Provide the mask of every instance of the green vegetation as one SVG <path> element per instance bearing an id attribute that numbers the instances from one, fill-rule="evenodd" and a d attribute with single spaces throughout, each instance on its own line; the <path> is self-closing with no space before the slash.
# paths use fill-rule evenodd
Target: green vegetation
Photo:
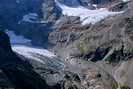
<path id="1" fill-rule="evenodd" d="M 118 83 L 114 81 L 113 80 L 111 84 L 112 88 L 113 89 L 118 89 Z"/>
<path id="2" fill-rule="evenodd" d="M 132 89 L 128 86 L 121 86 L 120 89 Z"/>
<path id="3" fill-rule="evenodd" d="M 89 45 L 87 40 L 81 40 L 76 46 L 80 52 L 82 56 L 83 55 L 86 54 L 89 50 L 89 46 L 88 48 Z"/>

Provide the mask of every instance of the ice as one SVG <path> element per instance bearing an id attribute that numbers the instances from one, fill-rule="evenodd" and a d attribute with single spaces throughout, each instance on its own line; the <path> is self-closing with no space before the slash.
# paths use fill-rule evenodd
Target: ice
<path id="1" fill-rule="evenodd" d="M 23 22 L 36 23 L 38 23 L 37 19 L 38 21 L 38 14 L 36 13 L 31 13 L 24 15 L 22 20 L 18 22 L 19 25 L 22 21 Z"/>
<path id="2" fill-rule="evenodd" d="M 44 64 L 46 63 L 42 60 L 41 61 L 41 57 L 40 60 L 37 55 L 41 55 L 45 57 L 53 58 L 57 56 L 55 55 L 51 52 L 47 50 L 42 48 L 43 49 L 34 47 L 31 46 L 21 45 L 12 45 L 12 47 L 13 51 L 17 52 L 17 53 L 26 57 L 30 59 L 33 59 Z M 33 55 L 36 54 L 36 56 Z"/>
<path id="3" fill-rule="evenodd" d="M 31 42 L 31 40 L 27 39 L 20 35 L 16 35 L 13 31 L 7 30 L 6 31 L 6 32 L 10 38 L 10 40 L 13 51 L 29 59 L 37 61 L 43 64 L 44 64 L 50 61 L 52 61 L 56 64 L 51 63 L 51 65 L 59 65 L 59 63 L 61 63 L 56 60 L 57 58 L 56 54 L 55 56 L 54 53 L 51 52 L 46 49 L 38 47 L 35 47 L 30 44 Z M 51 60 L 52 59 L 54 60 Z"/>
<path id="4" fill-rule="evenodd" d="M 117 14 L 124 13 L 122 12 L 112 12 L 105 8 L 95 9 L 96 10 L 91 10 L 82 6 L 74 7 L 70 7 L 60 3 L 56 0 L 55 1 L 56 3 L 62 10 L 63 15 L 72 16 L 76 16 L 80 17 L 80 19 L 83 25 L 88 24 L 94 24 L 99 21 L 100 21 L 105 18 L 109 16 L 113 16 Z"/>
<path id="5" fill-rule="evenodd" d="M 31 40 L 27 39 L 22 36 L 19 35 L 19 36 L 14 33 L 13 31 L 7 30 L 6 32 L 10 38 L 11 45 L 12 44 L 30 44 Z"/>

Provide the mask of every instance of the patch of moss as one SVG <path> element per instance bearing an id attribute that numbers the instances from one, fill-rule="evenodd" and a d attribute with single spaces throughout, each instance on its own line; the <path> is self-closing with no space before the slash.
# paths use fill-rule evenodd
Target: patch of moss
<path id="1" fill-rule="evenodd" d="M 120 89 L 132 89 L 128 86 L 121 86 Z"/>
<path id="2" fill-rule="evenodd" d="M 82 40 L 77 44 L 76 48 L 77 47 L 81 54 L 82 55 L 86 54 L 88 52 L 89 46 L 89 45 L 87 40 Z"/>
<path id="3" fill-rule="evenodd" d="M 112 89 L 118 89 L 118 83 L 114 81 L 113 80 L 111 87 L 112 85 Z"/>

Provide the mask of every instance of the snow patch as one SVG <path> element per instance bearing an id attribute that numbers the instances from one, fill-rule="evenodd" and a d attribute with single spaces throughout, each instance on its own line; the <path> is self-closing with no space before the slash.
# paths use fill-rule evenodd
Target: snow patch
<path id="1" fill-rule="evenodd" d="M 129 2 L 131 0 L 121 0 L 124 2 Z"/>
<path id="2" fill-rule="evenodd" d="M 12 44 L 30 44 L 31 40 L 29 40 L 23 37 L 24 36 L 19 36 L 17 35 L 12 31 L 7 30 L 6 32 L 10 38 L 11 45 Z"/>
<path id="3" fill-rule="evenodd" d="M 99 21 L 100 21 L 105 18 L 109 16 L 114 16 L 114 15 L 122 13 L 123 12 L 111 12 L 107 10 L 109 9 L 104 8 L 93 10 L 91 10 L 82 6 L 75 7 L 71 7 L 64 5 L 60 3 L 56 0 L 55 0 L 56 4 L 62 9 L 62 13 L 65 15 L 70 16 L 76 16 L 80 17 L 80 19 L 83 25 L 88 24 L 94 24 Z"/>
<path id="4" fill-rule="evenodd" d="M 16 4 L 17 2 L 19 5 L 20 1 L 21 0 L 16 0 Z"/>
<path id="5" fill-rule="evenodd" d="M 22 55 L 29 58 L 34 59 L 38 61 L 43 63 L 43 61 L 38 58 L 37 59 L 34 55 L 33 57 L 33 54 L 37 54 L 45 56 L 50 58 L 55 57 L 55 55 L 49 51 L 42 48 L 43 49 L 33 47 L 25 46 L 29 44 L 30 44 L 31 40 L 29 40 L 25 38 L 22 36 L 18 36 L 12 31 L 7 30 L 6 32 L 10 38 L 10 40 L 13 50 L 21 55 Z"/>
<path id="6" fill-rule="evenodd" d="M 97 10 L 98 8 L 97 4 L 92 4 L 92 6 L 96 8 Z"/>
<path id="7" fill-rule="evenodd" d="M 29 40 L 23 37 L 24 36 L 20 36 L 14 35 L 16 34 L 12 31 L 7 30 L 6 32 L 10 38 L 10 40 L 13 51 L 25 57 L 30 60 L 33 60 L 40 63 L 45 64 L 50 67 L 54 67 L 59 68 L 64 66 L 63 62 L 60 61 L 56 55 L 53 55 L 55 54 L 45 49 L 31 46 L 31 43 L 30 46 L 26 46 L 32 41 L 30 40 Z"/>
<path id="8" fill-rule="evenodd" d="M 31 59 L 33 59 L 44 64 L 46 63 L 42 60 L 37 57 L 39 56 L 33 56 L 33 54 L 43 55 L 45 57 L 53 58 L 57 56 L 55 55 L 51 52 L 47 50 L 39 48 L 32 47 L 21 45 L 12 45 L 12 49 L 19 54 Z"/>
<path id="9" fill-rule="evenodd" d="M 20 24 L 22 22 L 37 23 L 38 23 L 38 14 L 36 13 L 30 13 L 28 14 L 23 16 L 23 19 L 17 23 Z"/>
<path id="10" fill-rule="evenodd" d="M 12 45 L 12 47 L 13 51 L 25 57 L 30 61 L 31 60 L 33 60 L 38 63 L 38 62 L 44 65 L 45 66 L 47 66 L 53 68 L 53 67 L 58 69 L 63 68 L 64 68 L 64 62 L 62 61 L 55 55 L 51 52 L 45 49 L 41 48 L 34 47 L 32 46 L 18 45 Z"/>

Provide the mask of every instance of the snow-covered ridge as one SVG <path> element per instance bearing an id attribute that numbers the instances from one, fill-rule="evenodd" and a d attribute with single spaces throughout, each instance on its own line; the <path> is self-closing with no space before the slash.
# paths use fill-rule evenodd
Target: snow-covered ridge
<path id="1" fill-rule="evenodd" d="M 94 24 L 99 21 L 100 21 L 105 18 L 109 16 L 114 16 L 114 15 L 122 13 L 123 12 L 110 12 L 108 9 L 104 8 L 94 10 L 90 10 L 82 6 L 75 7 L 71 7 L 64 5 L 60 3 L 56 0 L 55 1 L 56 3 L 62 10 L 63 15 L 72 16 L 76 16 L 80 17 L 80 19 L 83 25 L 87 24 L 91 24 L 89 23 Z"/>

